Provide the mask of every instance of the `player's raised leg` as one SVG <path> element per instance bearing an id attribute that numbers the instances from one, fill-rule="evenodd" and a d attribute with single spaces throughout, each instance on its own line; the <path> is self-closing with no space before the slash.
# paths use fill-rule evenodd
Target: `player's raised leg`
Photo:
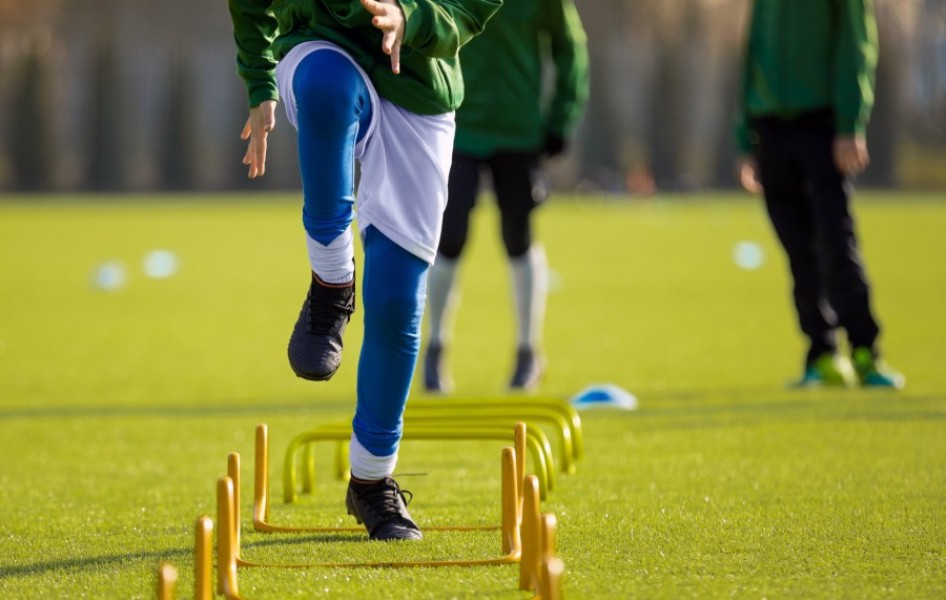
<path id="1" fill-rule="evenodd" d="M 355 299 L 352 222 L 353 218 L 355 145 L 368 129 L 372 108 L 368 87 L 361 74 L 347 57 L 334 50 L 323 49 L 310 52 L 295 66 L 286 102 L 298 130 L 298 144 L 304 196 L 303 221 L 311 271 L 308 293 L 290 338 L 288 353 L 290 365 L 299 377 L 312 380 L 328 380 L 340 366 L 343 344 L 342 335 L 355 307 Z"/>

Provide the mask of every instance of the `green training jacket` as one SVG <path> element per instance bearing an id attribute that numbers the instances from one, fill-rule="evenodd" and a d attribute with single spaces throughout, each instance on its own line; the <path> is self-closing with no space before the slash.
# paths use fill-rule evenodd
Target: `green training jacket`
<path id="1" fill-rule="evenodd" d="M 546 131 L 566 138 L 577 126 L 588 97 L 588 57 L 585 31 L 572 0 L 507 0 L 482 34 L 461 50 L 462 73 L 466 84 L 466 96 L 456 115 L 457 130 L 454 147 L 460 152 L 474 156 L 486 156 L 496 150 L 535 150 L 541 148 Z M 543 69 L 549 59 L 554 69 L 554 83 L 544 89 Z"/>
<path id="2" fill-rule="evenodd" d="M 878 53 L 877 31 L 873 0 L 755 0 L 753 10 L 744 66 L 741 108 L 737 121 L 737 141 L 741 151 L 752 152 L 754 138 L 750 124 L 753 117 L 773 116 L 787 119 L 805 112 L 822 109 L 833 109 L 836 116 L 836 129 L 839 134 L 861 134 L 865 132 L 874 100 L 874 77 Z"/>
<path id="3" fill-rule="evenodd" d="M 458 57 L 459 49 L 482 31 L 486 23 L 502 4 L 502 0 L 398 0 L 406 18 L 401 53 L 401 74 L 395 75 L 391 70 L 390 57 L 381 51 L 382 32 L 371 24 L 371 15 L 355 0 L 228 0 L 237 49 L 237 69 L 247 88 L 250 108 L 266 100 L 278 100 L 274 71 L 276 63 L 298 43 L 311 40 L 324 40 L 334 43 L 347 51 L 369 76 L 380 96 L 410 111 L 420 114 L 442 114 L 456 109 L 462 101 L 464 92 Z"/>

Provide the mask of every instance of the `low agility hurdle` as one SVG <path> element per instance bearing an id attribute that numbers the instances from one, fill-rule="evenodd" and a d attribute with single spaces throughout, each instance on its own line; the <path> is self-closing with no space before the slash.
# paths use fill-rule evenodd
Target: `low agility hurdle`
<path id="1" fill-rule="evenodd" d="M 249 561 L 240 557 L 240 532 L 237 496 L 233 479 L 229 475 L 219 478 L 217 488 L 218 512 L 218 577 L 221 584 L 218 589 L 223 590 L 222 582 L 231 577 L 230 570 L 235 572 L 236 566 L 251 567 L 305 568 L 312 567 L 349 567 L 478 566 L 513 563 L 519 560 L 521 553 L 521 540 L 519 533 L 520 512 L 515 452 L 512 447 L 505 447 L 502 453 L 502 511 L 501 540 L 503 555 L 497 558 L 452 561 L 446 560 L 432 561 L 356 563 L 335 562 L 302 564 L 272 564 Z M 535 500 L 523 500 L 524 506 L 530 502 L 538 504 L 538 487 L 536 478 L 530 476 L 526 481 L 525 488 L 534 487 Z M 364 527 L 353 528 L 363 533 Z M 426 527 L 427 530 L 436 530 L 436 527 Z M 285 531 L 291 528 L 281 528 L 276 531 Z M 340 531 L 337 527 L 330 531 Z"/>
<path id="2" fill-rule="evenodd" d="M 506 401 L 499 403 L 470 404 L 466 406 L 455 407 L 453 401 L 426 402 L 411 400 L 405 411 L 405 422 L 432 419 L 449 419 L 463 423 L 484 421 L 505 423 L 520 421 L 527 422 L 530 426 L 536 422 L 551 425 L 560 443 L 560 456 L 562 472 L 573 474 L 576 469 L 576 462 L 581 458 L 580 447 L 582 438 L 580 417 L 572 406 L 562 402 L 542 404 L 531 401 Z"/>
<path id="3" fill-rule="evenodd" d="M 528 411 L 546 415 L 559 415 L 564 422 L 572 442 L 574 459 L 579 460 L 584 457 L 584 445 L 581 421 L 578 411 L 568 402 L 557 398 L 543 397 L 511 398 L 504 397 L 500 398 L 447 398 L 441 399 L 413 398 L 409 401 L 405 410 L 405 416 L 420 411 L 450 412 L 458 418 L 464 418 L 477 413 L 495 413 L 507 416 L 516 416 L 522 414 L 524 418 Z"/>
<path id="4" fill-rule="evenodd" d="M 310 492 L 314 486 L 314 462 L 310 452 L 302 452 L 317 441 L 335 441 L 342 445 L 348 442 L 352 436 L 350 424 L 337 423 L 322 426 L 296 435 L 286 448 L 283 469 L 283 486 L 284 502 L 290 504 L 296 501 L 299 487 L 298 474 L 300 462 L 303 466 L 303 491 Z M 404 429 L 403 440 L 486 440 L 490 439 L 509 440 L 509 429 L 495 424 L 459 427 L 454 424 L 436 424 L 429 422 L 425 424 L 407 424 Z M 551 446 L 542 429 L 526 427 L 526 446 L 533 458 L 536 474 L 539 480 L 541 497 L 545 499 L 549 490 L 554 486 L 554 469 L 551 456 Z M 336 471 L 338 471 L 339 453 L 336 451 Z M 300 453 L 305 457 L 301 462 Z"/>
<path id="5" fill-rule="evenodd" d="M 577 457 L 576 458 L 571 424 L 556 412 L 539 408 L 532 408 L 508 414 L 486 407 L 485 411 L 472 411 L 468 414 L 458 414 L 456 410 L 422 409 L 408 412 L 405 418 L 406 427 L 433 427 L 442 430 L 446 428 L 480 429 L 499 426 L 508 427 L 522 421 L 540 437 L 540 441 L 548 456 L 552 456 L 551 448 L 544 436 L 544 431 L 535 423 L 541 421 L 550 424 L 559 441 L 561 471 L 567 474 L 575 474 Z M 314 490 L 315 470 L 314 442 L 310 441 L 301 443 L 298 456 L 288 460 L 298 460 L 301 473 L 301 492 L 310 493 Z M 348 447 L 347 440 L 343 441 L 336 440 L 333 464 L 335 477 L 340 480 L 348 480 Z M 347 424 L 336 424 L 332 425 L 351 431 Z M 553 470 L 551 461 L 548 469 Z M 549 487 L 555 487 L 553 482 Z"/>
<path id="6" fill-rule="evenodd" d="M 269 522 L 269 456 L 268 427 L 261 423 L 256 430 L 253 524 L 256 531 L 265 532 L 363 532 L 365 527 L 299 527 L 279 525 Z M 513 429 L 513 440 L 514 446 L 510 448 L 514 460 L 512 476 L 514 485 L 504 483 L 508 474 L 503 470 L 502 502 L 504 519 L 508 504 L 518 505 L 521 501 L 521 492 L 525 470 L 525 451 L 528 439 L 526 426 L 520 423 Z M 491 525 L 476 526 L 447 525 L 424 527 L 428 531 L 467 531 L 499 529 L 503 526 Z M 240 489 L 240 461 L 238 453 L 231 453 L 228 457 L 228 476 L 234 482 L 236 491 Z M 236 517 L 234 527 L 239 528 L 240 501 L 238 493 L 234 500 L 234 510 Z"/>
<path id="7" fill-rule="evenodd" d="M 273 568 L 382 568 L 484 566 L 520 563 L 520 589 L 534 591 L 539 597 L 554 600 L 559 597 L 557 592 L 561 574 L 560 561 L 552 557 L 555 521 L 552 515 L 541 516 L 537 477 L 530 475 L 524 481 L 521 510 L 518 502 L 504 502 L 503 513 L 503 556 L 491 559 L 374 562 L 362 563 L 333 562 L 300 564 L 258 563 L 240 558 L 240 529 L 236 526 L 235 495 L 234 481 L 229 476 L 219 477 L 217 485 L 218 524 L 217 569 L 218 593 L 232 599 L 240 598 L 238 582 L 238 567 Z M 515 452 L 511 447 L 503 448 L 503 497 L 507 500 L 515 497 L 508 489 L 516 487 Z M 211 537 L 207 528 L 205 540 Z M 542 589 L 549 590 L 542 596 Z"/>

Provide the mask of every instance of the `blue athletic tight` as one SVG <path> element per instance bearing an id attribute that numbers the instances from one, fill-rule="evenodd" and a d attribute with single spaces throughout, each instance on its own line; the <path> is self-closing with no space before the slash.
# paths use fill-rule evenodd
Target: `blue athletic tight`
<path id="1" fill-rule="evenodd" d="M 364 270 L 362 284 L 362 304 L 364 312 L 364 335 L 357 377 L 357 404 L 353 426 L 358 441 L 375 456 L 389 456 L 396 453 L 402 430 L 402 414 L 406 403 L 420 345 L 420 330 L 426 294 L 427 262 L 399 247 L 374 227 L 369 227 L 364 234 Z M 297 103 L 298 146 L 304 193 L 303 223 L 310 237 L 326 246 L 347 229 L 353 220 L 355 167 L 354 146 L 364 135 L 370 122 L 372 109 L 368 89 L 360 74 L 347 58 L 335 51 L 321 50 L 310 54 L 298 66 L 292 83 Z"/>
<path id="2" fill-rule="evenodd" d="M 363 279 L 364 336 L 357 376 L 357 405 L 353 428 L 359 442 L 375 456 L 388 456 L 396 452 L 402 429 L 402 417 L 420 347 L 420 331 L 426 296 L 428 263 L 398 246 L 375 228 L 369 226 L 364 235 L 365 263 Z"/>
<path id="3" fill-rule="evenodd" d="M 350 60 L 338 52 L 330 50 L 321 50 L 310 53 L 298 66 L 292 82 L 297 108 L 298 150 L 304 195 L 303 224 L 309 236 L 326 246 L 348 228 L 353 218 L 355 169 L 354 160 L 355 145 L 365 134 L 372 115 L 369 91 L 362 77 Z"/>

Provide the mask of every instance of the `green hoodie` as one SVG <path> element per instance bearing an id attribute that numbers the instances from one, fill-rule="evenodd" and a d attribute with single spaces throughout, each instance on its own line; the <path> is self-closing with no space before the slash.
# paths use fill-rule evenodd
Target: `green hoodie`
<path id="1" fill-rule="evenodd" d="M 546 131 L 565 138 L 577 126 L 588 96 L 588 57 L 585 32 L 572 0 L 509 0 L 492 19 L 483 33 L 461 51 L 463 75 L 467 85 L 467 95 L 456 116 L 457 127 L 455 149 L 474 156 L 485 156 L 497 150 L 535 150 L 541 147 Z M 549 58 L 554 68 L 554 85 L 544 90 L 543 71 L 545 58 Z"/>
<path id="2" fill-rule="evenodd" d="M 276 62 L 298 43 L 310 40 L 324 40 L 334 43 L 347 51 L 369 76 L 380 96 L 410 111 L 420 114 L 442 114 L 456 109 L 462 101 L 464 92 L 458 57 L 459 49 L 482 31 L 486 23 L 502 4 L 502 0 L 398 0 L 406 19 L 401 51 L 401 74 L 395 75 L 391 70 L 391 59 L 381 51 L 382 32 L 371 24 L 372 16 L 355 0 L 228 0 L 237 48 L 237 68 L 246 86 L 251 108 L 266 100 L 279 100 L 274 75 Z"/>
<path id="3" fill-rule="evenodd" d="M 864 134 L 874 101 L 874 76 L 878 54 L 877 32 L 873 0 L 755 0 L 744 66 L 741 108 L 737 121 L 737 139 L 741 152 L 752 152 L 755 137 L 750 126 L 752 118 L 770 116 L 789 119 L 802 113 L 831 108 L 836 116 L 837 134 Z"/>

